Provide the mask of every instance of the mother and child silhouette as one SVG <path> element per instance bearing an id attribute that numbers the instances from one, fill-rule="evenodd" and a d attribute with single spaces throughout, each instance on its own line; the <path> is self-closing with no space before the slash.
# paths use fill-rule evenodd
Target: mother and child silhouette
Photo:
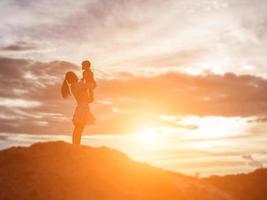
<path id="1" fill-rule="evenodd" d="M 62 84 L 61 90 L 62 98 L 66 98 L 73 95 L 76 101 L 77 105 L 73 116 L 72 121 L 74 125 L 74 128 L 72 136 L 72 143 L 78 145 L 80 144 L 81 138 L 82 133 L 86 125 L 91 125 L 95 123 L 95 118 L 90 110 L 89 104 L 93 102 L 94 100 L 93 90 L 95 89 L 96 83 L 93 74 L 91 70 L 91 64 L 89 60 L 86 60 L 81 63 L 83 72 L 83 76 L 80 80 L 77 75 L 73 71 L 69 71 L 65 74 L 65 78 Z"/>

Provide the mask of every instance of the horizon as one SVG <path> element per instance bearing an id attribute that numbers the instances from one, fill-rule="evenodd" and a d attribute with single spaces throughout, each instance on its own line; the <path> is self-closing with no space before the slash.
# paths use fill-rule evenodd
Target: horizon
<path id="1" fill-rule="evenodd" d="M 90 59 L 96 80 L 95 101 L 89 105 L 97 121 L 94 125 L 86 128 L 82 138 L 82 144 L 97 146 L 103 145 L 121 150 L 135 160 L 143 161 L 158 167 L 191 175 L 198 173 L 202 176 L 232 174 L 250 171 L 267 166 L 267 152 L 265 148 L 267 141 L 267 59 L 266 55 L 267 47 L 267 2 L 263 0 L 250 1 L 246 0 L 205 0 L 201 1 L 153 0 L 144 1 L 138 0 L 125 1 L 121 0 L 83 0 L 58 2 L 53 0 L 43 0 L 36 2 L 28 0 L 2 0 L 0 4 L 0 15 L 3 21 L 0 26 L 0 149 L 17 145 L 28 145 L 35 142 L 56 139 L 70 141 L 73 126 L 71 121 L 75 106 L 74 97 L 64 100 L 60 95 L 60 88 L 66 72 L 72 70 L 81 78 L 81 62 L 86 59 Z"/>

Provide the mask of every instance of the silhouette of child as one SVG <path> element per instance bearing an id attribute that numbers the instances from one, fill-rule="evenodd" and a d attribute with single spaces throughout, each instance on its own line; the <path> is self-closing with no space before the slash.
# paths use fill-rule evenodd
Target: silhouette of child
<path id="1" fill-rule="evenodd" d="M 88 85 L 88 94 L 90 98 L 90 102 L 94 101 L 94 97 L 93 90 L 95 89 L 96 85 L 96 83 L 94 79 L 93 73 L 90 68 L 91 68 L 91 64 L 89 60 L 84 60 L 82 63 L 83 76 L 82 79 L 83 82 Z"/>

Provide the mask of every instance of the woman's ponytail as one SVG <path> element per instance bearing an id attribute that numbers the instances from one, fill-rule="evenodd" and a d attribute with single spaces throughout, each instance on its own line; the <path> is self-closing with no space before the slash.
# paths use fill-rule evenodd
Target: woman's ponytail
<path id="1" fill-rule="evenodd" d="M 65 75 L 65 79 L 62 84 L 61 91 L 62 97 L 65 98 L 66 98 L 71 95 L 70 90 L 68 83 L 71 84 L 72 84 L 78 81 L 78 78 L 74 72 L 70 71 L 68 71 Z"/>
<path id="2" fill-rule="evenodd" d="M 66 79 L 65 79 L 62 84 L 61 91 L 62 97 L 64 98 L 68 98 L 66 97 L 70 96 L 70 91 L 69 86 Z"/>

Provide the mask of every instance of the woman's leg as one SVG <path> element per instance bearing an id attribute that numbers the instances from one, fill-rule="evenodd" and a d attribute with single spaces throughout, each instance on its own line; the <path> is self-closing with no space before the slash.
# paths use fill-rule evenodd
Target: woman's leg
<path id="1" fill-rule="evenodd" d="M 77 144 L 79 145 L 81 140 L 81 136 L 85 126 L 84 124 L 76 124 L 74 128 L 72 138 L 72 142 L 73 144 Z"/>

